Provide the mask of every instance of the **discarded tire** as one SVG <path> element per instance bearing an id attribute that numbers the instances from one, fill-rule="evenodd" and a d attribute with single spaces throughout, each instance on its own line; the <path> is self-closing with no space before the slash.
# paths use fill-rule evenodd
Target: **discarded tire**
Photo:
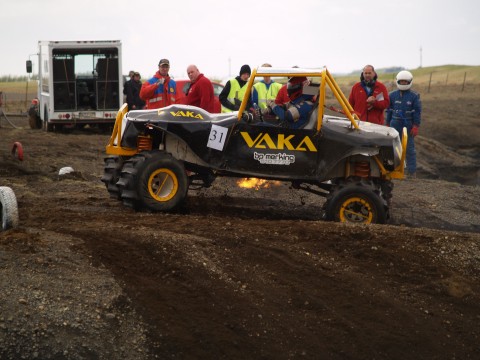
<path id="1" fill-rule="evenodd" d="M 12 189 L 8 187 L 0 186 L 0 202 L 1 210 L 0 208 L 2 226 L 2 230 L 6 230 L 8 229 L 17 227 L 19 222 L 18 213 L 18 207 L 16 198 L 14 193 Z"/>

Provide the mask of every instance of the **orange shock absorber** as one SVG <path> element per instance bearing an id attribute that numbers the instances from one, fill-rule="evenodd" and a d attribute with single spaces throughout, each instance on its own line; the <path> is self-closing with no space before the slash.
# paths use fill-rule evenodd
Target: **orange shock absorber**
<path id="1" fill-rule="evenodd" d="M 146 151 L 152 150 L 152 139 L 148 136 L 141 136 L 141 135 L 137 137 L 137 147 L 139 151 L 143 151 L 148 150 Z"/>
<path id="2" fill-rule="evenodd" d="M 354 176 L 363 177 L 369 177 L 370 173 L 370 163 L 367 161 L 361 161 L 359 162 L 355 162 L 353 168 L 353 174 Z"/>

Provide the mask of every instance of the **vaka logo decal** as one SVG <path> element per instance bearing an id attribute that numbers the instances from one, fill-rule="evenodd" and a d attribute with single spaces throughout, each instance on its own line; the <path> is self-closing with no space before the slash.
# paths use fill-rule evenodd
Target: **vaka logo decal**
<path id="1" fill-rule="evenodd" d="M 203 120 L 203 118 L 201 114 L 199 113 L 197 114 L 192 111 L 182 111 L 180 110 L 176 112 L 171 111 L 170 114 L 175 117 L 187 117 L 199 119 Z"/>
<path id="2" fill-rule="evenodd" d="M 295 146 L 292 143 L 292 142 L 296 135 L 291 135 L 285 136 L 285 134 L 278 134 L 278 137 L 275 142 L 268 133 L 259 133 L 257 137 L 253 140 L 250 136 L 248 132 L 241 132 L 241 134 L 246 143 L 248 147 L 253 148 L 260 149 L 283 150 L 285 149 L 293 151 L 305 151 L 318 152 L 310 137 L 306 136 Z"/>

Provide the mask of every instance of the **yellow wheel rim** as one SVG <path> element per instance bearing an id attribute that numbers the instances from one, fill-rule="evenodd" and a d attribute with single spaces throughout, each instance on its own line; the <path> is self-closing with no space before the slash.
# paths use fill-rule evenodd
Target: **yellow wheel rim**
<path id="1" fill-rule="evenodd" d="M 171 200 L 176 194 L 178 190 L 179 185 L 178 180 L 174 172 L 169 169 L 165 168 L 161 168 L 154 171 L 150 176 L 148 182 L 148 188 L 149 192 L 153 199 L 160 202 L 165 202 Z"/>
<path id="2" fill-rule="evenodd" d="M 372 223 L 374 213 L 373 212 L 371 204 L 367 201 L 359 197 L 352 197 L 344 201 L 340 209 L 339 214 L 339 218 L 340 222 L 346 222 L 363 223 L 368 224 Z"/>

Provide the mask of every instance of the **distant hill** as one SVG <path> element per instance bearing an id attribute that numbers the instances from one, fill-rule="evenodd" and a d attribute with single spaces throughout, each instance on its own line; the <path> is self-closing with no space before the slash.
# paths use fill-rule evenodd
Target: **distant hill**
<path id="1" fill-rule="evenodd" d="M 442 66 L 425 67 L 413 69 L 407 69 L 398 66 L 394 66 L 386 68 L 376 69 L 380 81 L 385 82 L 394 81 L 397 73 L 402 70 L 408 70 L 413 74 L 415 83 L 418 84 L 427 84 L 431 81 L 432 84 L 462 84 L 465 78 L 466 83 L 471 84 L 480 84 L 480 66 L 456 65 L 440 65 Z M 343 84 L 352 84 L 359 81 L 359 77 L 362 70 L 360 69 L 345 75 L 334 75 L 338 83 Z"/>

